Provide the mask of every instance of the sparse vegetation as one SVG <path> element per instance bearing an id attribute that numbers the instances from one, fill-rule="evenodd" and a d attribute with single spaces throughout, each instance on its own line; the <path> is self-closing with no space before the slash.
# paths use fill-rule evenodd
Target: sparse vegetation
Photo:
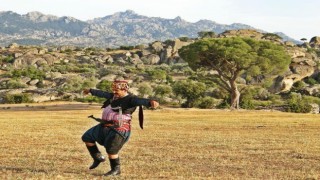
<path id="1" fill-rule="evenodd" d="M 238 108 L 251 109 L 262 109 L 277 108 L 283 110 L 288 103 L 285 95 L 281 93 L 280 83 L 275 88 L 275 76 L 280 75 L 283 69 L 298 72 L 299 64 L 317 64 L 312 69 L 320 68 L 317 62 L 313 60 L 317 51 L 313 46 L 296 46 L 295 53 L 302 56 L 305 54 L 304 62 L 297 64 L 287 64 L 290 60 L 285 52 L 292 52 L 292 46 L 283 45 L 275 34 L 266 33 L 259 36 L 270 41 L 244 38 L 239 34 L 235 37 L 228 33 L 229 38 L 224 38 L 212 32 L 203 31 L 198 33 L 199 38 L 180 37 L 181 42 L 171 39 L 162 42 L 156 41 L 148 45 L 124 46 L 115 49 L 110 48 L 59 46 L 44 47 L 30 46 L 20 46 L 16 44 L 10 49 L 4 48 L 0 49 L 1 54 L 0 69 L 0 99 L 8 92 L 15 91 L 22 92 L 24 88 L 29 89 L 38 88 L 38 90 L 26 91 L 30 95 L 34 93 L 32 97 L 47 96 L 43 99 L 58 99 L 82 101 L 81 92 L 82 88 L 89 88 L 108 89 L 108 82 L 116 78 L 132 79 L 132 91 L 135 95 L 157 98 L 164 105 L 179 107 L 220 108 L 234 108 L 235 104 Z M 319 94 L 317 87 L 319 80 L 316 69 L 312 75 L 296 82 L 289 91 L 311 96 L 316 100 L 311 101 L 318 105 Z M 176 85 L 184 81 L 202 83 L 205 87 L 205 91 L 201 88 L 190 91 L 178 92 Z M 234 98 L 238 89 L 240 97 L 236 102 Z M 198 93 L 198 89 L 202 94 L 194 96 L 186 94 Z M 256 88 L 250 92 L 246 90 L 251 86 Z M 243 30 L 238 33 L 259 32 L 247 31 Z M 224 57 L 222 61 L 218 60 L 220 55 Z M 146 87 L 143 83 L 148 84 L 150 88 Z M 195 52 L 201 52 L 197 57 Z M 205 49 L 197 51 L 200 47 Z M 209 67 L 213 64 L 217 67 Z M 300 50 L 296 48 L 307 48 Z M 236 75 L 231 78 L 231 74 Z M 307 104 L 312 103 L 308 100 Z"/>
<path id="2" fill-rule="evenodd" d="M 120 154 L 120 158 L 123 157 L 122 166 L 122 174 L 118 179 L 273 179 L 319 179 L 320 165 L 320 143 L 319 139 L 320 116 L 312 114 L 303 114 L 262 111 L 236 111 L 214 110 L 184 109 L 161 109 L 152 112 L 145 110 L 145 127 L 143 131 L 139 129 L 137 112 L 133 114 L 133 132 L 131 138 Z M 54 103 L 47 106 L 42 104 L 26 106 L 22 105 L 26 111 L 16 111 L 15 106 L 1 105 L 0 110 L 0 121 L 2 142 L 0 146 L 1 156 L 1 168 L 0 175 L 1 179 L 102 179 L 101 175 L 109 170 L 108 162 L 102 163 L 97 169 L 89 171 L 88 166 L 93 162 L 80 138 L 86 129 L 97 123 L 87 118 L 88 114 L 101 114 L 100 105 L 76 104 L 64 104 L 58 105 Z M 78 110 L 67 110 L 74 108 Z"/>
<path id="3" fill-rule="evenodd" d="M 29 103 L 33 102 L 31 97 L 27 94 L 6 94 L 3 98 L 4 103 L 7 104 L 14 104 Z"/>

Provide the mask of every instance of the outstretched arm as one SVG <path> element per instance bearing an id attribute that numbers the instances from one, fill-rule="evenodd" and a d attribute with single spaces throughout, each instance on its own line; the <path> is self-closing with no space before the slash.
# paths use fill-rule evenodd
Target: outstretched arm
<path id="1" fill-rule="evenodd" d="M 159 105 L 159 103 L 157 101 L 148 99 L 135 97 L 136 98 L 133 98 L 131 102 L 133 106 L 142 106 L 140 105 L 153 108 L 157 108 Z"/>
<path id="2" fill-rule="evenodd" d="M 90 93 L 91 93 L 91 95 L 103 98 L 110 99 L 113 97 L 113 93 L 106 92 L 101 90 L 93 89 L 84 89 L 83 92 L 84 95 L 86 95 Z"/>

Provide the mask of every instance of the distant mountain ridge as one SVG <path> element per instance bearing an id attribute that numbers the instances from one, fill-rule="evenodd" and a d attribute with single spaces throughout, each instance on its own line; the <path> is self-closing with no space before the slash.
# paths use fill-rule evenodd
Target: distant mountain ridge
<path id="1" fill-rule="evenodd" d="M 197 32 L 204 31 L 213 31 L 217 34 L 221 33 L 227 30 L 240 29 L 255 29 L 262 32 L 266 32 L 244 24 L 236 23 L 228 25 L 220 24 L 210 20 L 203 20 L 193 23 L 185 21 L 179 16 L 173 19 L 166 19 L 158 17 L 149 17 L 140 15 L 131 10 L 123 12 L 118 12 L 112 15 L 107 16 L 86 21 L 82 21 L 74 18 L 65 16 L 61 17 L 50 15 L 46 15 L 39 12 L 30 12 L 24 15 L 21 15 L 11 11 L 6 11 L 0 12 L 0 46 L 6 46 L 12 43 L 31 45 L 64 45 L 85 46 L 108 47 L 116 47 L 124 45 L 128 45 L 147 44 L 154 41 L 164 41 L 168 39 L 174 39 L 180 37 L 187 37 L 194 38 L 198 36 Z M 281 33 L 275 33 L 282 37 L 284 41 L 292 41 L 296 43 L 299 42 Z"/>

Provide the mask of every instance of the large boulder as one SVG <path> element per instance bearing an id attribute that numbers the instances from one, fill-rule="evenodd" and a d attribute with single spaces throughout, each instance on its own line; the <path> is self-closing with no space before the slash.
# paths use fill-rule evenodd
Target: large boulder
<path id="1" fill-rule="evenodd" d="M 270 92 L 275 93 L 289 91 L 294 83 L 301 80 L 314 74 L 316 69 L 317 69 L 317 61 L 318 61 L 317 57 L 310 53 L 306 51 L 306 49 L 295 47 L 290 47 L 286 50 L 291 57 L 291 63 L 289 67 L 291 69 L 283 76 L 278 76 L 278 77 L 274 79 L 274 82 L 270 89 L 269 88 Z"/>
<path id="2" fill-rule="evenodd" d="M 43 60 L 42 58 L 38 58 L 32 55 L 26 55 L 22 56 L 14 60 L 13 65 L 16 68 L 22 68 L 28 66 L 35 65 L 35 63 L 39 60 Z"/>
<path id="3" fill-rule="evenodd" d="M 291 57 L 292 59 L 297 58 L 307 57 L 306 56 L 306 52 L 305 50 L 300 48 L 295 47 L 293 48 L 289 48 L 287 52 L 288 52 L 288 53 Z"/>
<path id="4" fill-rule="evenodd" d="M 319 84 L 315 84 L 317 85 L 308 86 L 304 88 L 303 89 L 304 94 L 306 94 L 312 96 L 318 96 L 319 98 L 320 92 L 320 86 Z"/>
<path id="5" fill-rule="evenodd" d="M 182 48 L 184 46 L 186 46 L 191 44 L 195 41 L 191 40 L 186 42 L 184 41 L 179 40 L 181 39 L 175 39 L 174 43 L 173 44 L 172 52 L 171 52 L 173 56 L 177 56 L 178 50 Z"/>
<path id="6" fill-rule="evenodd" d="M 313 103 L 310 104 L 312 108 L 311 109 L 310 113 L 317 114 L 319 114 L 320 109 L 319 104 Z"/>
<path id="7" fill-rule="evenodd" d="M 112 64 L 114 61 L 111 55 L 104 55 L 102 58 L 103 61 L 107 64 Z"/>
<path id="8" fill-rule="evenodd" d="M 15 49 L 20 47 L 21 46 L 16 43 L 13 43 L 9 45 L 8 48 L 11 49 Z"/>
<path id="9" fill-rule="evenodd" d="M 312 48 L 319 49 L 320 49 L 320 37 L 318 36 L 316 36 L 312 38 L 311 39 L 309 43 L 309 44 Z"/>
<path id="10" fill-rule="evenodd" d="M 160 52 L 164 49 L 163 48 L 162 42 L 157 41 L 153 43 L 152 42 L 151 46 L 155 51 L 156 52 Z"/>
<path id="11" fill-rule="evenodd" d="M 154 54 L 149 54 L 151 55 L 148 55 L 144 58 L 140 59 L 144 62 L 144 64 L 152 65 L 159 64 L 160 60 L 160 57 L 158 55 Z"/>

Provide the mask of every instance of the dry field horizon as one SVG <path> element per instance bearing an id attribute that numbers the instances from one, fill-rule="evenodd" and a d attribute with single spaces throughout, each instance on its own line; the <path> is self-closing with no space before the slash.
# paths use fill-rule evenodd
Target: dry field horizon
<path id="1" fill-rule="evenodd" d="M 143 130 L 139 128 L 137 110 L 133 115 L 131 138 L 120 153 L 122 175 L 115 179 L 316 179 L 320 179 L 320 114 L 306 114 L 288 113 L 273 111 L 254 111 L 244 110 L 234 111 L 210 109 L 212 110 L 169 108 L 160 108 L 162 109 L 144 111 L 145 126 Z M 81 139 L 82 133 L 98 123 L 87 118 L 88 114 L 100 117 L 101 111 L 99 104 L 73 103 L 55 103 L 13 105 L 5 104 L 0 105 L 0 134 L 1 140 L 0 151 L 0 179 L 104 179 L 101 175 L 109 171 L 109 163 L 105 162 L 94 170 L 87 170 L 92 160 Z M 102 153 L 106 155 L 104 147 L 99 146 Z"/>

